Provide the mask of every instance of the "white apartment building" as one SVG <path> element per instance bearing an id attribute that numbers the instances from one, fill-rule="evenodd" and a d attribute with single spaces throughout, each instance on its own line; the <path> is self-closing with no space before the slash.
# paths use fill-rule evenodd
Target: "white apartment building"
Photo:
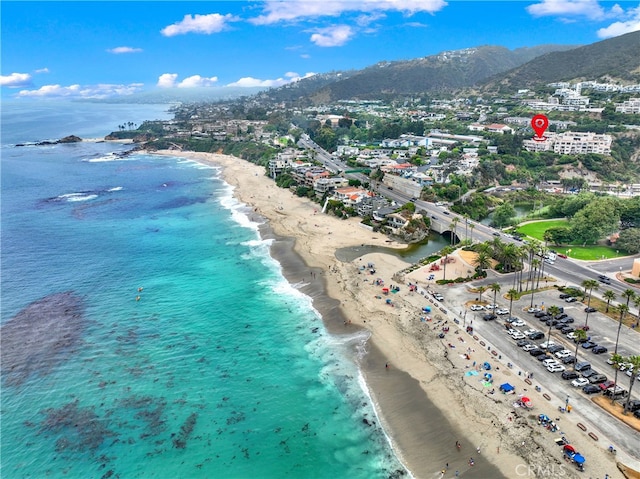
<path id="1" fill-rule="evenodd" d="M 632 114 L 640 114 L 640 98 L 632 98 L 621 103 L 615 103 L 616 107 L 615 111 L 619 113 Z"/>
<path id="2" fill-rule="evenodd" d="M 553 139 L 553 151 L 560 154 L 584 154 L 588 153 L 605 154 L 610 154 L 611 150 L 612 138 L 610 135 L 602 134 L 597 134 L 590 132 L 565 132 L 556 136 Z"/>
<path id="3" fill-rule="evenodd" d="M 547 133 L 545 141 L 536 141 L 529 139 L 523 141 L 523 148 L 529 151 L 537 152 L 548 151 L 553 151 L 560 154 L 584 154 L 588 153 L 605 154 L 610 154 L 611 150 L 612 138 L 610 135 L 602 134 L 597 134 L 590 132 L 565 132 L 560 134 L 552 133 Z"/>

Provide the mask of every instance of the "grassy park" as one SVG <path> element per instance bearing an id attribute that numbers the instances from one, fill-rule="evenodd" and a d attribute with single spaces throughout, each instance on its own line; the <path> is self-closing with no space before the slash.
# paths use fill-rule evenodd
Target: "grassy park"
<path id="1" fill-rule="evenodd" d="M 626 252 L 620 252 L 613 248 L 608 246 L 598 245 L 589 245 L 585 246 L 579 245 L 563 245 L 553 247 L 555 250 L 572 258 L 580 260 L 598 260 L 615 258 L 625 256 Z M 569 222 L 565 219 L 554 219 L 550 220 L 546 220 L 530 222 L 518 227 L 517 231 L 522 234 L 540 240 L 538 241 L 544 242 L 543 236 L 545 231 L 549 228 L 563 226 L 568 226 Z"/>

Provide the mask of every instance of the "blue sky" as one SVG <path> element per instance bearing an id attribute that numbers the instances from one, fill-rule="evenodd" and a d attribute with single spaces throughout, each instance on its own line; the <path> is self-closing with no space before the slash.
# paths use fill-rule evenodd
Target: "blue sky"
<path id="1" fill-rule="evenodd" d="M 549 43 L 570 44 L 587 44 L 640 29 L 640 6 L 638 2 L 599 2 L 595 0 L 482 1 L 422 0 L 317 0 L 180 2 L 176 1 L 108 2 L 18 2 L 2 0 L 1 6 L 1 69 L 0 84 L 3 98 L 103 98 L 156 89 L 241 86 L 278 86 L 313 74 L 336 70 L 359 69 L 380 61 L 417 58 L 449 50 L 485 45 L 498 45 L 513 48 Z"/>

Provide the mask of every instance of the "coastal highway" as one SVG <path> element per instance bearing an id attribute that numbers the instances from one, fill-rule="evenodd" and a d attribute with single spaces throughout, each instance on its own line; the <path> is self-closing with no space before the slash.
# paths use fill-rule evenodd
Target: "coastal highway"
<path id="1" fill-rule="evenodd" d="M 550 275 L 556 278 L 564 285 L 579 287 L 584 279 L 597 279 L 599 274 L 605 274 L 612 279 L 611 284 L 607 285 L 601 283 L 599 290 L 603 291 L 609 289 L 613 291 L 619 299 L 624 290 L 628 289 L 629 285 L 615 279 L 615 273 L 631 269 L 633 258 L 640 256 L 636 256 L 597 262 L 586 262 L 569 259 L 558 258 L 553 265 L 545 264 L 545 271 Z M 465 231 L 474 242 L 492 241 L 498 235 L 503 242 L 513 243 L 521 246 L 522 242 L 508 236 L 493 228 L 449 211 L 447 205 L 438 206 L 429 202 L 419 200 L 415 202 L 417 208 L 426 211 L 435 226 L 442 226 L 441 230 L 450 228 L 454 218 L 458 218 L 455 232 L 459 239 L 465 239 Z M 313 150 L 316 156 L 316 160 L 321 162 L 326 168 L 335 173 L 343 172 L 350 167 L 333 156 L 310 139 L 307 134 L 303 134 L 298 142 L 300 146 Z M 383 185 L 379 185 L 376 189 L 377 193 L 390 199 L 398 204 L 403 204 L 411 201 L 410 196 L 395 190 L 389 190 Z M 354 173 L 347 175 L 363 182 L 369 181 L 368 177 L 359 173 Z M 631 303 L 631 312 L 637 313 Z M 599 296 L 599 292 L 595 289 L 594 296 Z M 473 230 L 469 227 L 473 224 Z"/>

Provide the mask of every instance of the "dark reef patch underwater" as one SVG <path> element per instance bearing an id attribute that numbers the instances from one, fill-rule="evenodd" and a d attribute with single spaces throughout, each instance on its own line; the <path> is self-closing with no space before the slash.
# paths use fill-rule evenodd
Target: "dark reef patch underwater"
<path id="1" fill-rule="evenodd" d="M 80 342 L 85 323 L 82 298 L 70 291 L 47 296 L 30 304 L 0 328 L 0 337 L 2 372 L 5 385 L 18 387 L 32 375 L 45 376 L 74 351 L 74 347 Z"/>

